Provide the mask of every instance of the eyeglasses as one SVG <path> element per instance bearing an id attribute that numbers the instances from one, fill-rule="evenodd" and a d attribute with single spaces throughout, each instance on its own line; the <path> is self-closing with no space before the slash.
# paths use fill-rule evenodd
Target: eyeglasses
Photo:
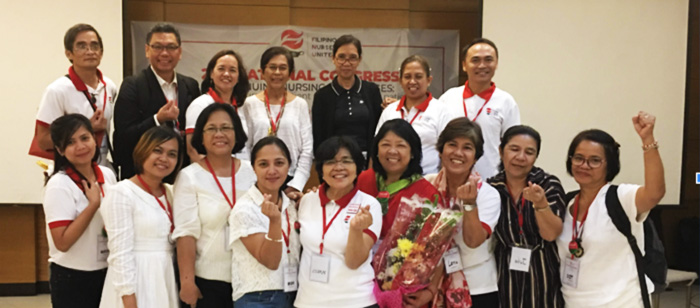
<path id="1" fill-rule="evenodd" d="M 329 167 L 333 167 L 339 164 L 345 167 L 347 167 L 355 164 L 354 160 L 353 160 L 349 158 L 345 158 L 337 161 L 332 159 L 331 160 L 327 160 L 323 162 L 323 165 Z"/>
<path id="2" fill-rule="evenodd" d="M 92 42 L 88 44 L 84 42 L 79 42 L 74 46 L 75 51 L 82 52 L 86 52 L 89 50 L 96 51 L 94 52 L 99 52 L 103 49 L 102 48 L 98 42 Z"/>
<path id="3" fill-rule="evenodd" d="M 345 56 L 347 55 L 341 54 L 336 56 L 336 60 L 341 63 L 349 62 L 353 64 L 358 63 L 360 60 L 359 56 L 355 55 Z"/>
<path id="4" fill-rule="evenodd" d="M 209 134 L 216 134 L 217 132 L 221 132 L 225 134 L 230 133 L 234 131 L 234 128 L 231 126 L 223 126 L 221 127 L 209 127 L 204 129 L 203 132 Z"/>
<path id="5" fill-rule="evenodd" d="M 175 44 L 171 44 L 163 46 L 164 45 L 157 44 L 153 44 L 155 45 L 149 45 L 149 47 L 159 53 L 163 51 L 163 50 L 167 50 L 169 52 L 173 52 L 177 50 L 180 46 Z"/>
<path id="6" fill-rule="evenodd" d="M 272 65 L 268 65 L 267 68 L 273 72 L 275 72 L 279 70 L 279 72 L 283 73 L 287 71 L 288 69 L 288 67 L 286 66 L 280 66 Z"/>
<path id="7" fill-rule="evenodd" d="M 602 164 L 605 160 L 599 157 L 593 156 L 594 157 L 585 158 L 584 156 L 580 155 L 575 155 L 570 157 L 571 159 L 572 164 L 576 166 L 581 166 L 585 163 L 591 168 L 596 168 L 601 167 Z"/>

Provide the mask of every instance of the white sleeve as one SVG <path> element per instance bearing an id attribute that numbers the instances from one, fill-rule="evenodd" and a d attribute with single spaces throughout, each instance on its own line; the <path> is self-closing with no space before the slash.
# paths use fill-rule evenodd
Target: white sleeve
<path id="1" fill-rule="evenodd" d="M 511 127 L 516 125 L 520 125 L 521 123 L 519 109 L 518 105 L 511 96 L 508 101 L 510 102 L 508 108 L 505 112 L 503 124 L 501 128 L 500 135 L 502 137 L 506 130 Z"/>
<path id="2" fill-rule="evenodd" d="M 299 114 L 301 142 L 301 151 L 293 178 L 287 185 L 290 186 L 302 192 L 309 178 L 313 162 L 313 136 L 311 122 L 308 105 L 305 100 L 300 99 L 301 103 L 298 110 Z"/>
<path id="3" fill-rule="evenodd" d="M 114 286 L 117 291 L 119 298 L 125 295 L 135 294 L 136 284 L 136 265 L 134 256 L 132 252 L 134 245 L 134 231 L 133 206 L 134 200 L 118 186 L 108 192 L 100 210 L 103 218 L 108 236 L 108 246 L 110 253 L 108 259 L 109 267 L 114 273 Z"/>
<path id="4" fill-rule="evenodd" d="M 477 203 L 479 220 L 484 224 L 488 225 L 492 229 L 489 231 L 493 232 L 500 216 L 501 210 L 501 203 L 500 196 L 496 189 L 487 183 L 482 181 L 482 187 L 479 189 L 476 202 Z"/>
<path id="5" fill-rule="evenodd" d="M 238 115 L 242 125 L 242 127 L 246 136 L 247 136 L 248 140 L 252 139 L 248 132 L 247 122 L 246 117 L 243 116 L 243 112 L 241 111 L 242 107 L 237 110 L 237 115 Z M 250 153 L 247 146 L 244 146 L 242 150 L 235 154 L 235 158 L 246 160 L 250 160 Z"/>
<path id="6" fill-rule="evenodd" d="M 46 124 L 50 124 L 56 119 L 64 114 L 64 99 L 59 91 L 57 91 L 50 86 L 45 90 L 45 91 L 42 97 L 38 112 L 36 118 L 37 120 Z"/>
<path id="7" fill-rule="evenodd" d="M 203 110 L 207 106 L 199 103 L 197 99 L 191 104 L 189 105 L 186 111 L 185 119 L 185 123 L 186 133 L 190 134 L 193 133 L 196 123 L 197 119 Z"/>
<path id="8" fill-rule="evenodd" d="M 393 104 L 393 103 L 389 105 L 383 110 L 381 115 L 378 121 L 375 132 L 375 137 L 384 123 L 389 120 L 389 112 L 390 114 L 389 108 L 391 108 Z"/>
<path id="9" fill-rule="evenodd" d="M 239 204 L 230 212 L 228 221 L 230 226 L 229 246 L 241 238 L 254 234 L 261 233 L 267 233 L 269 224 L 269 220 L 266 222 L 261 220 L 259 216 L 251 211 L 260 210 L 259 206 L 247 203 L 245 204 Z M 252 200 L 248 199 L 244 202 L 251 202 Z"/>
<path id="10" fill-rule="evenodd" d="M 55 177 L 62 176 L 61 174 L 57 174 L 48 181 L 45 191 L 43 206 L 45 216 L 45 220 L 50 229 L 56 227 L 68 225 L 65 223 L 72 222 L 78 215 L 76 203 L 70 191 L 69 187 L 65 186 L 69 184 L 76 185 Z M 61 224 L 56 226 L 55 223 Z"/>
<path id="11" fill-rule="evenodd" d="M 625 212 L 629 219 L 632 224 L 637 223 L 642 223 L 648 217 L 649 211 L 642 213 L 638 216 L 636 204 L 636 195 L 640 186 L 635 184 L 620 184 L 617 190 L 618 198 Z"/>
<path id="12" fill-rule="evenodd" d="M 255 132 L 254 123 L 253 119 L 251 119 L 251 104 L 249 99 L 246 99 L 246 103 L 244 105 L 240 110 L 239 115 L 243 124 L 246 129 L 247 138 L 246 145 L 241 152 L 245 152 L 249 158 L 240 157 L 236 156 L 240 159 L 244 159 L 249 160 L 250 158 L 250 153 L 252 153 L 252 149 L 254 145 L 254 136 Z"/>
<path id="13" fill-rule="evenodd" d="M 191 236 L 199 240 L 202 227 L 200 222 L 198 208 L 199 206 L 197 198 L 196 179 L 191 179 L 189 172 L 180 172 L 174 184 L 173 212 L 175 228 L 172 237 L 174 240 L 182 237 Z"/>

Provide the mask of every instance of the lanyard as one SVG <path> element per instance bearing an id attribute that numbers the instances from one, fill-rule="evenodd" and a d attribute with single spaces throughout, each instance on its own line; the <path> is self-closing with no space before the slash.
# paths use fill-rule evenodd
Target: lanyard
<path id="1" fill-rule="evenodd" d="M 412 126 L 412 124 L 417 117 L 424 111 L 416 108 L 418 111 L 410 121 L 405 116 L 403 107 L 405 106 L 406 96 L 404 95 L 401 99 L 399 104 L 400 108 L 399 109 L 401 113 L 401 118 L 409 122 Z M 428 92 L 428 96 L 427 98 L 421 105 L 426 102 L 428 102 L 432 100 L 432 94 Z"/>
<path id="2" fill-rule="evenodd" d="M 468 87 L 468 80 L 466 84 L 465 82 L 465 87 L 463 93 L 463 105 L 465 117 L 469 118 L 466 106 L 466 100 L 474 95 L 470 96 L 468 94 L 468 90 L 470 93 L 470 89 Z M 473 122 L 476 121 L 476 120 L 483 110 L 486 105 L 490 100 L 491 96 L 489 96 L 478 111 L 476 115 L 473 119 L 469 119 Z"/>
<path id="3" fill-rule="evenodd" d="M 167 205 L 167 210 L 165 206 L 158 198 L 154 196 L 149 187 L 143 180 L 139 174 L 137 174 L 137 178 L 148 193 L 152 195 L 156 200 L 160 206 L 165 212 L 169 219 L 171 223 L 170 233 L 171 231 L 171 234 L 174 229 L 174 223 L 172 213 L 172 208 L 170 203 L 165 192 L 165 190 L 161 182 L 161 190 L 164 194 Z"/>
<path id="4" fill-rule="evenodd" d="M 516 203 L 516 199 L 512 194 L 509 186 L 506 182 L 506 187 L 511 198 L 510 202 L 513 207 L 516 211 L 518 215 L 518 223 L 520 228 L 519 230 L 519 234 L 523 235 L 523 228 L 524 220 L 523 209 L 526 201 L 525 200 L 522 191 L 520 195 L 521 200 L 520 207 L 518 208 Z"/>
<path id="5" fill-rule="evenodd" d="M 325 205 L 321 208 L 323 208 L 323 222 L 322 239 L 320 245 L 320 254 L 324 253 L 323 252 L 324 245 L 325 235 L 335 219 L 343 209 L 343 207 L 340 207 L 327 225 L 326 222 L 326 205 Z"/>
<path id="6" fill-rule="evenodd" d="M 578 214 L 579 198 L 580 194 L 578 194 L 575 199 L 575 201 L 573 207 L 573 212 L 572 235 L 572 241 L 581 240 L 583 231 L 584 229 L 584 224 L 588 214 L 588 210 L 590 209 L 590 205 L 587 209 L 580 223 L 580 227 L 577 228 L 577 223 L 576 225 Z"/>
<path id="7" fill-rule="evenodd" d="M 285 105 L 286 101 L 286 91 L 283 96 L 279 113 L 277 115 L 276 119 L 273 120 L 271 113 L 270 104 L 269 99 L 267 94 L 267 90 L 265 90 L 264 93 L 265 102 L 267 114 L 270 122 L 270 128 L 268 131 L 268 135 L 276 135 L 277 132 L 279 128 L 279 122 L 284 110 Z"/>
<path id="8" fill-rule="evenodd" d="M 235 178 L 235 162 L 232 157 L 231 168 L 232 194 L 232 198 L 233 202 L 229 198 L 224 190 L 209 161 L 207 157 L 205 157 L 204 160 L 218 187 L 232 210 L 236 201 Z"/>
<path id="9" fill-rule="evenodd" d="M 92 108 L 93 112 L 97 110 L 98 106 L 96 104 L 96 98 L 89 93 L 85 84 L 75 72 L 74 68 L 71 66 L 69 69 L 69 78 L 72 82 L 76 90 L 80 91 L 84 94 Z M 103 106 L 102 110 L 104 111 L 106 106 L 107 90 L 106 84 L 102 77 L 98 69 L 98 76 L 103 85 Z"/>
<path id="10" fill-rule="evenodd" d="M 64 171 L 69 178 L 77 185 L 79 189 L 85 193 L 85 190 L 82 184 L 82 180 L 85 180 L 90 186 L 90 183 L 85 176 L 76 171 L 73 166 L 67 166 Z M 92 162 L 92 167 L 95 174 L 97 183 L 100 189 L 102 197 L 105 197 L 103 186 L 104 181 L 104 177 L 96 162 Z"/>
<path id="11" fill-rule="evenodd" d="M 215 92 L 213 88 L 209 88 L 207 94 L 211 96 L 213 100 L 217 103 L 225 103 L 221 97 Z M 234 108 L 234 109 L 237 113 L 238 106 L 235 97 L 233 97 L 232 100 L 231 104 Z"/>
<path id="12" fill-rule="evenodd" d="M 286 218 L 287 222 L 287 231 L 285 234 L 284 230 L 281 231 L 285 244 L 287 248 L 287 252 L 288 254 L 290 253 L 289 242 L 290 235 L 291 230 L 289 218 L 288 209 L 285 209 Z"/>

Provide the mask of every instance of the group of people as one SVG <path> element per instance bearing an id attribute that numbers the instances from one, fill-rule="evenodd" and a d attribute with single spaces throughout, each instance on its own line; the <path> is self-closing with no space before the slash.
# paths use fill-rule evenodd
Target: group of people
<path id="1" fill-rule="evenodd" d="M 477 38 L 462 50 L 461 64 L 469 79 L 465 85 L 448 90 L 438 100 L 427 90 L 432 80 L 429 62 L 419 54 L 406 58 L 400 66 L 400 82 L 404 94 L 398 101 L 383 100 L 377 84 L 359 79 L 354 73 L 362 59 L 362 43 L 350 34 L 337 38 L 332 52 L 337 77 L 315 94 L 311 109 L 305 100 L 285 90 L 294 66 L 294 57 L 283 46 L 266 49 L 259 63 L 266 90 L 247 96 L 250 89 L 240 53 L 223 49 L 209 61 L 201 88 L 196 80 L 174 72 L 182 53 L 179 33 L 171 24 L 156 24 L 147 35 L 145 49 L 150 67 L 124 80 L 117 94 L 116 86 L 97 69 L 102 56 L 102 41 L 95 28 L 79 23 L 65 33 L 65 53 L 72 64 L 68 74 L 49 85 L 40 105 L 35 138 L 43 149 L 54 153 L 54 169 L 46 184 L 44 200 L 49 247 L 51 299 L 56 307 L 234 307 L 378 307 L 376 278 L 371 256 L 394 222 L 402 199 L 417 196 L 435 200 L 438 207 L 458 209 L 463 214 L 449 252 L 459 261 L 459 268 L 439 266 L 426 286 L 401 295 L 405 307 L 642 307 L 642 294 L 633 253 L 624 235 L 616 230 L 606 209 L 606 196 L 613 186 L 640 245 L 644 242 L 642 222 L 665 193 L 664 171 L 654 134 L 655 116 L 641 111 L 631 119 L 641 140 L 644 159 L 644 185 L 610 185 L 620 170 L 619 145 L 609 133 L 595 129 L 580 132 L 570 144 L 565 165 L 581 189 L 569 202 L 558 178 L 535 166 L 542 140 L 534 128 L 520 124 L 519 110 L 514 98 L 491 82 L 498 64 L 498 50 L 492 41 Z M 303 192 L 313 167 L 318 174 L 321 185 Z M 455 287 L 471 295 L 456 302 L 449 296 Z M 114 123 L 114 139 L 110 141 L 111 119 Z"/>

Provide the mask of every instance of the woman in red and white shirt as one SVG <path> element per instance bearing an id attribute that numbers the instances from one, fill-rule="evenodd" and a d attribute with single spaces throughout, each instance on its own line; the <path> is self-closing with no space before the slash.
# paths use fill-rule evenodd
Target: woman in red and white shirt
<path id="1" fill-rule="evenodd" d="M 50 134 L 54 146 L 55 164 L 54 172 L 46 183 L 43 206 L 47 225 L 46 229 L 49 247 L 50 279 L 51 298 L 53 307 L 98 307 L 106 272 L 108 251 L 106 245 L 107 239 L 102 235 L 103 222 L 99 210 L 104 190 L 104 185 L 116 184 L 116 178 L 112 171 L 106 167 L 98 166 L 96 162 L 100 154 L 93 130 L 88 119 L 80 114 L 70 114 L 57 118 L 51 125 Z"/>

